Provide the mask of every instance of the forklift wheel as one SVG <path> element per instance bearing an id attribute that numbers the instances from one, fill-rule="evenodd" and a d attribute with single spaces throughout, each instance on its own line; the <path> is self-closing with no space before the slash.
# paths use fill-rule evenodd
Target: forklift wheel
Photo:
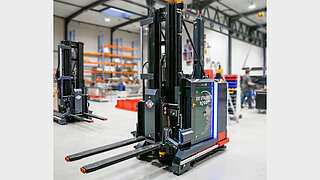
<path id="1" fill-rule="evenodd" d="M 222 146 L 218 148 L 218 151 L 223 151 L 228 147 L 226 145 L 222 145 Z"/>

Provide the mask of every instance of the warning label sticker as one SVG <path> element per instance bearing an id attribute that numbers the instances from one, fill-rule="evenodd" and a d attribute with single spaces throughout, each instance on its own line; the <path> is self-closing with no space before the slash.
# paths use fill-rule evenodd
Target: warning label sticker
<path id="1" fill-rule="evenodd" d="M 146 103 L 146 104 L 148 108 L 152 108 L 152 107 L 154 103 L 150 100 L 149 99 Z"/>

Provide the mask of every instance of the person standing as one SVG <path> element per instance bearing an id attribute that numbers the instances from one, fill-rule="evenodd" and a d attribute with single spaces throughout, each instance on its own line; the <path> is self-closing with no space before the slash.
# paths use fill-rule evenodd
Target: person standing
<path id="1" fill-rule="evenodd" d="M 252 105 L 252 94 L 251 87 L 255 85 L 252 81 L 250 77 L 250 70 L 248 69 L 249 70 L 245 70 L 245 74 L 242 78 L 242 89 L 241 104 L 241 108 L 243 108 L 244 101 L 247 96 L 248 102 L 249 107 L 247 108 L 251 109 L 253 108 Z"/>

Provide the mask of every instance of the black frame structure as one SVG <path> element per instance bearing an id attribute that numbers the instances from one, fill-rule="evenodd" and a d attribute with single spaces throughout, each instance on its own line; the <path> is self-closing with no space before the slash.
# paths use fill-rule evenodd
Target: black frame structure
<path id="1" fill-rule="evenodd" d="M 80 169 L 82 173 L 89 173 L 129 159 L 135 157 L 139 159 L 144 159 L 150 157 L 157 159 L 161 162 L 170 166 L 173 173 L 178 175 L 183 173 L 188 170 L 193 162 L 207 156 L 215 151 L 225 149 L 225 144 L 229 142 L 227 135 L 227 83 L 208 78 L 203 69 L 204 33 L 204 20 L 199 16 L 192 21 L 194 38 L 191 38 L 183 15 L 184 3 L 168 3 L 165 7 L 158 9 L 150 9 L 148 18 L 141 21 L 141 33 L 144 26 L 148 26 L 148 61 L 142 64 L 148 63 L 148 71 L 140 75 L 144 81 L 143 92 L 143 100 L 138 103 L 138 119 L 136 131 L 132 132 L 133 138 L 66 156 L 65 160 L 69 162 L 77 160 L 131 144 L 139 142 L 132 151 L 127 152 L 81 167 Z M 182 70 L 182 36 L 183 26 L 189 37 L 195 53 L 193 70 L 193 74 L 184 74 Z M 161 32 L 163 27 L 166 32 Z M 202 93 L 206 93 L 205 97 Z"/>
<path id="2" fill-rule="evenodd" d="M 58 46 L 58 65 L 56 73 L 55 80 L 57 83 L 57 111 L 54 112 L 53 120 L 62 125 L 64 125 L 69 122 L 80 121 L 84 121 L 89 123 L 93 122 L 92 117 L 104 121 L 108 119 L 93 114 L 89 109 L 88 96 L 86 92 L 84 78 L 84 65 L 83 54 L 84 44 L 81 42 L 66 41 L 62 41 Z"/>

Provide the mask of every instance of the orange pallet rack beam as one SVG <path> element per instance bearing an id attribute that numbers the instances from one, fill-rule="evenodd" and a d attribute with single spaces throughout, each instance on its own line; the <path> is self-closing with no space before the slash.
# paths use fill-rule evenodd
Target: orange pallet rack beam
<path id="1" fill-rule="evenodd" d="M 120 55 L 105 53 L 88 52 L 85 52 L 82 54 L 87 55 L 91 55 L 96 56 L 101 55 L 101 56 L 103 55 L 109 57 L 117 57 L 122 58 L 120 57 L 129 59 L 136 58 L 138 57 L 136 56 L 132 56 Z"/>
<path id="2" fill-rule="evenodd" d="M 115 65 L 130 66 L 137 66 L 137 64 L 127 64 L 123 63 L 125 64 L 117 63 L 110 63 L 100 62 L 96 62 L 84 61 L 85 64 L 98 64 L 111 65 Z"/>
<path id="3" fill-rule="evenodd" d="M 135 48 L 123 47 L 112 45 L 104 45 L 104 47 L 106 47 L 116 49 L 121 49 L 130 51 L 137 50 L 137 48 Z M 101 48 L 101 45 L 100 46 Z"/>

